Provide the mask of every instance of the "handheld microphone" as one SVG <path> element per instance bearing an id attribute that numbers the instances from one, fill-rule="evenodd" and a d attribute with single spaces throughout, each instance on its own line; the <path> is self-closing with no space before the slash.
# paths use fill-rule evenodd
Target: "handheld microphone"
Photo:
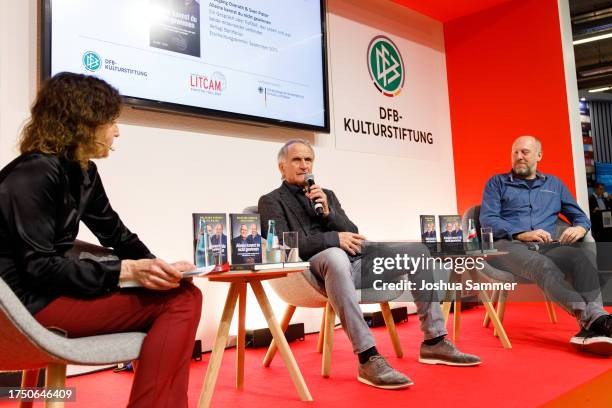
<path id="1" fill-rule="evenodd" d="M 105 147 L 111 151 L 115 151 L 115 148 L 111 145 L 107 145 L 107 144 L 100 141 L 94 141 L 94 143 L 101 145 Z"/>
<path id="2" fill-rule="evenodd" d="M 315 184 L 314 178 L 313 174 L 310 173 L 305 175 L 305 182 L 307 186 L 308 192 L 310 192 L 310 187 Z M 314 209 L 315 212 L 317 216 L 322 216 L 324 212 L 323 206 L 321 203 L 312 201 Z"/>

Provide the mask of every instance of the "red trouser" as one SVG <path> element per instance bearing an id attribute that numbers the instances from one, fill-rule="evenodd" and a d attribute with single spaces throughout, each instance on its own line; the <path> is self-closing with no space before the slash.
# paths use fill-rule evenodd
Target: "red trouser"
<path id="1" fill-rule="evenodd" d="M 66 331 L 71 338 L 131 331 L 147 332 L 140 354 L 138 367 L 129 399 L 128 407 L 187 407 L 187 394 L 190 362 L 195 337 L 201 314 L 202 298 L 200 290 L 192 284 L 183 282 L 179 288 L 166 291 L 156 291 L 144 289 L 129 289 L 92 299 L 80 299 L 60 297 L 33 316 L 45 327 L 56 327 Z"/>

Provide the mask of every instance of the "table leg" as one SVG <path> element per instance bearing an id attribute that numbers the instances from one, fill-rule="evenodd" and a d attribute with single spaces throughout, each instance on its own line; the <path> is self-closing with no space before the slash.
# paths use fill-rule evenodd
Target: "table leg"
<path id="1" fill-rule="evenodd" d="M 239 290 L 238 284 L 232 283 L 229 289 L 215 341 L 212 351 L 211 356 L 206 374 L 203 384 L 198 404 L 198 408 L 209 408 L 216 383 L 223 355 L 227 342 L 231 322 L 235 308 Z"/>
<path id="2" fill-rule="evenodd" d="M 491 299 L 493 303 L 493 304 L 498 303 L 499 296 L 500 292 L 499 290 L 493 290 Z M 490 318 L 487 312 L 485 315 L 483 323 L 483 327 L 488 327 L 490 322 Z"/>
<path id="3" fill-rule="evenodd" d="M 442 311 L 444 319 L 445 325 L 447 322 L 449 317 L 452 299 L 451 293 L 452 295 L 453 291 L 447 291 L 447 293 L 443 302 L 442 307 Z"/>
<path id="4" fill-rule="evenodd" d="M 283 332 L 286 332 L 292 317 L 297 307 L 293 305 L 287 305 L 287 307 L 280 324 Z M 263 365 L 265 367 L 269 367 L 277 351 L 277 347 L 274 340 L 272 340 L 267 352 L 264 358 Z"/>
<path id="5" fill-rule="evenodd" d="M 445 324 L 447 323 L 450 311 L 451 303 L 453 295 L 456 291 L 450 290 L 445 291 L 445 295 L 442 306 L 442 310 Z M 457 281 L 457 274 L 451 271 L 449 278 L 449 285 Z"/>
<path id="6" fill-rule="evenodd" d="M 240 390 L 244 389 L 244 374 L 245 352 L 245 327 L 247 286 L 245 282 L 236 284 L 238 285 L 238 327 L 236 363 L 236 388 Z"/>
<path id="7" fill-rule="evenodd" d="M 277 345 L 280 354 L 289 372 L 291 378 L 301 400 L 304 401 L 312 401 L 312 397 L 303 378 L 296 361 L 292 353 L 282 330 L 274 315 L 271 307 L 262 285 L 260 281 L 251 281 L 250 283 L 262 311 L 267 321 L 268 326 Z"/>
<path id="8" fill-rule="evenodd" d="M 507 300 L 508 292 L 504 290 L 500 290 L 499 293 L 496 311 L 496 313 L 500 321 L 503 324 L 504 317 Z M 494 328 L 494 337 L 498 337 L 497 331 Z"/>
<path id="9" fill-rule="evenodd" d="M 461 313 L 462 302 L 461 297 L 461 291 L 455 291 L 454 311 L 453 338 L 454 341 L 458 341 L 460 333 Z"/>
<path id="10" fill-rule="evenodd" d="M 493 324 L 495 329 L 504 348 L 511 349 L 512 347 L 504 328 L 496 312 L 492 302 L 489 297 L 486 291 L 482 290 L 479 290 L 479 296 L 480 296 L 487 313 L 490 319 Z M 475 282 L 480 283 L 480 279 L 478 277 L 478 272 L 470 275 Z"/>

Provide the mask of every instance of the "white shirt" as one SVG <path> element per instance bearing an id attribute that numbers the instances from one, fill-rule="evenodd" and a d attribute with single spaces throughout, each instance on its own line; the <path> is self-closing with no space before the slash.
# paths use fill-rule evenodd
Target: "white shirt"
<path id="1" fill-rule="evenodd" d="M 606 210 L 607 208 L 605 202 L 602 197 L 597 196 L 594 192 L 593 195 L 596 199 L 598 204 L 598 208 L 601 210 Z"/>

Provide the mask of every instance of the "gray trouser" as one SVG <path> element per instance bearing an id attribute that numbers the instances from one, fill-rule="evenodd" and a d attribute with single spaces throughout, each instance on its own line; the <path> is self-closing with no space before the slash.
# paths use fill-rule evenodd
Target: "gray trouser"
<path id="1" fill-rule="evenodd" d="M 530 250 L 525 243 L 518 241 L 500 240 L 495 243 L 497 250 L 508 251 L 507 255 L 495 257 L 489 260 L 490 265 L 536 283 L 550 299 L 554 301 L 575 317 L 582 328 L 589 328 L 592 322 L 602 315 L 609 314 L 603 309 L 599 281 L 598 272 L 583 250 L 578 247 L 570 246 L 557 246 L 548 248 L 543 244 L 541 251 Z"/>
<path id="2" fill-rule="evenodd" d="M 304 274 L 312 285 L 326 295 L 335 312 L 339 316 L 341 323 L 351 342 L 355 353 L 360 353 L 374 346 L 375 342 L 365 321 L 359 305 L 359 301 L 356 290 L 356 285 L 360 281 L 361 267 L 361 259 L 351 262 L 345 252 L 339 248 L 329 248 L 317 254 L 309 259 L 311 271 Z M 426 291 L 414 291 L 417 308 L 417 312 L 421 323 L 421 327 L 426 340 L 447 334 L 441 309 L 438 302 L 422 301 L 424 295 L 430 301 L 432 296 L 428 296 Z M 415 248 L 415 256 L 420 256 L 420 248 Z"/>

